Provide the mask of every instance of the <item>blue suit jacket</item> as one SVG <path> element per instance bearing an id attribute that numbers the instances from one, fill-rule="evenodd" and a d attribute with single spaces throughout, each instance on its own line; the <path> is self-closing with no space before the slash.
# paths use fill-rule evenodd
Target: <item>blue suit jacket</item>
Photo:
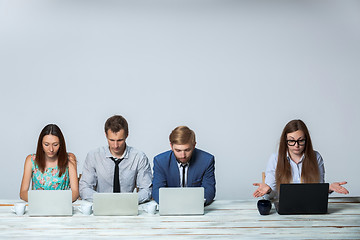
<path id="1" fill-rule="evenodd" d="M 204 151 L 195 148 L 193 152 L 190 160 L 190 164 L 188 169 L 187 180 L 187 187 L 204 187 L 204 197 L 206 200 L 205 205 L 210 204 L 213 200 L 215 196 L 215 175 L 214 171 L 215 169 L 214 162 L 215 164 L 214 156 Z M 172 150 L 156 155 L 154 159 L 153 176 L 153 183 L 152 196 L 155 201 L 159 203 L 159 188 L 164 187 L 180 187 L 180 175 L 179 170 L 176 159 L 174 154 Z"/>

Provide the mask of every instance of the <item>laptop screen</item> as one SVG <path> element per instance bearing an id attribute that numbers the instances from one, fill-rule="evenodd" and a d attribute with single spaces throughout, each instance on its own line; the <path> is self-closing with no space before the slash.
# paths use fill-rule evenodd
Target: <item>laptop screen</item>
<path id="1" fill-rule="evenodd" d="M 320 214 L 327 213 L 328 203 L 328 197 L 329 183 L 308 183 L 306 184 L 280 184 L 279 201 L 278 206 L 276 206 L 279 214 Z"/>

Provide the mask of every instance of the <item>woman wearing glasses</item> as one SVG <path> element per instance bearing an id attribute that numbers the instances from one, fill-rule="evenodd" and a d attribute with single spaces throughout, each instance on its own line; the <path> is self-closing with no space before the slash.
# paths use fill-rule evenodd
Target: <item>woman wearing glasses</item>
<path id="1" fill-rule="evenodd" d="M 308 129 L 303 121 L 299 120 L 291 120 L 285 127 L 281 135 L 278 153 L 273 154 L 270 158 L 266 170 L 266 176 L 265 183 L 254 183 L 253 185 L 258 187 L 253 194 L 254 197 L 260 197 L 266 194 L 270 194 L 271 199 L 275 194 L 281 183 L 323 183 L 325 173 L 323 160 L 320 154 L 313 150 L 312 144 Z M 342 186 L 348 182 L 335 182 L 329 185 L 329 192 L 333 192 L 333 191 L 344 194 L 348 194 L 348 190 Z"/>

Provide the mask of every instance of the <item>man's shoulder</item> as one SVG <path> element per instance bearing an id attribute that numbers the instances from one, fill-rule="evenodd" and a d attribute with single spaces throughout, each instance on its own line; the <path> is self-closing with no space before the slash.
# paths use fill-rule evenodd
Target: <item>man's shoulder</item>
<path id="1" fill-rule="evenodd" d="M 165 159 L 169 159 L 171 155 L 172 151 L 170 150 L 163 152 L 155 156 L 154 159 L 160 160 Z"/>
<path id="2" fill-rule="evenodd" d="M 128 154 L 130 154 L 134 156 L 141 157 L 146 157 L 146 154 L 142 151 L 138 149 L 131 146 L 128 146 L 127 144 L 127 150 Z"/>
<path id="3" fill-rule="evenodd" d="M 203 159 L 207 159 L 211 160 L 214 159 L 214 156 L 208 152 L 205 151 L 197 148 L 195 148 L 194 151 L 198 159 L 199 158 Z"/>
<path id="4" fill-rule="evenodd" d="M 100 153 L 105 154 L 106 148 L 105 146 L 100 146 L 102 147 L 98 147 L 89 151 L 88 154 L 89 155 L 99 154 Z"/>

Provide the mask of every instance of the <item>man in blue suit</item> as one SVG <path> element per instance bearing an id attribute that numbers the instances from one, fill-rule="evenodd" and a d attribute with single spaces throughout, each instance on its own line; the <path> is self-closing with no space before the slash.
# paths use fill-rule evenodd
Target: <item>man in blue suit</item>
<path id="1" fill-rule="evenodd" d="M 192 130 L 185 126 L 179 126 L 172 131 L 169 137 L 171 149 L 154 157 L 153 177 L 154 175 L 153 182 L 152 196 L 155 201 L 159 203 L 159 188 L 164 187 L 204 187 L 204 191 L 205 205 L 211 204 L 215 196 L 215 175 L 214 156 L 206 152 L 196 148 L 195 134 Z"/>

